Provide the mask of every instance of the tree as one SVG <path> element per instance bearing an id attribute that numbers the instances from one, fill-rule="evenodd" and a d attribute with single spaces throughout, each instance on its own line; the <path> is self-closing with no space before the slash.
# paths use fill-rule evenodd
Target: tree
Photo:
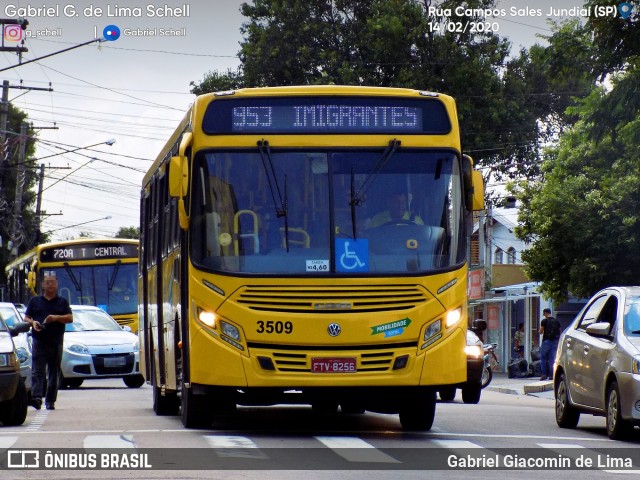
<path id="1" fill-rule="evenodd" d="M 140 226 L 131 226 L 129 227 L 120 227 L 114 238 L 131 239 L 139 239 L 140 235 Z"/>
<path id="2" fill-rule="evenodd" d="M 539 121 L 548 117 L 553 105 L 547 90 L 556 87 L 541 60 L 534 63 L 541 54 L 522 52 L 519 58 L 509 60 L 510 43 L 491 31 L 473 32 L 469 29 L 451 31 L 446 25 L 465 25 L 483 18 L 457 15 L 458 1 L 448 0 L 439 3 L 414 0 L 254 0 L 252 4 L 242 4 L 242 13 L 249 20 L 241 26 L 244 37 L 239 55 L 242 66 L 235 72 L 209 72 L 199 84 L 192 82 L 192 92 L 198 94 L 232 88 L 289 85 L 328 84 L 390 86 L 442 92 L 456 97 L 461 126 L 463 149 L 472 155 L 478 164 L 489 166 L 496 177 L 533 176 L 539 174 L 540 142 L 546 140 Z M 495 8 L 495 0 L 470 0 L 465 3 L 466 11 Z M 428 6 L 439 7 L 443 12 L 430 13 Z"/>
<path id="3" fill-rule="evenodd" d="M 7 120 L 7 130 L 4 144 L 0 145 L 0 217 L 2 221 L 0 225 L 0 283 L 5 283 L 4 268 L 12 256 L 12 250 L 19 255 L 32 248 L 36 236 L 35 232 L 34 211 L 35 194 L 32 189 L 35 184 L 37 176 L 35 169 L 28 159 L 35 151 L 34 131 L 30 128 L 27 129 L 27 135 L 25 152 L 24 179 L 20 213 L 16 216 L 15 209 L 15 200 L 17 179 L 19 170 L 19 163 L 24 160 L 19 158 L 21 124 L 27 120 L 27 115 L 23 112 L 9 104 Z M 14 228 L 17 224 L 17 235 L 14 239 Z"/>
<path id="4" fill-rule="evenodd" d="M 569 293 L 586 298 L 605 286 L 637 283 L 640 266 L 640 151 L 640 108 L 636 108 L 635 118 L 621 117 L 609 132 L 603 132 L 593 112 L 602 111 L 617 95 L 617 90 L 631 84 L 640 85 L 640 73 L 636 68 L 614 81 L 614 89 L 607 94 L 603 88 L 589 96 L 575 112 L 580 119 L 572 129 L 563 135 L 557 147 L 549 150 L 543 168 L 545 181 L 521 184 L 517 190 L 523 203 L 520 215 L 521 226 L 515 230 L 520 238 L 532 242 L 531 248 L 521 254 L 530 278 L 542 282 L 541 291 L 556 301 L 564 300 Z"/>
<path id="5" fill-rule="evenodd" d="M 571 62 L 582 77 L 581 82 L 610 80 L 610 88 L 600 87 L 573 107 L 568 107 L 563 114 L 567 121 L 575 120 L 575 124 L 561 135 L 558 145 L 547 152 L 540 180 L 515 183 L 511 189 L 521 198 L 520 224 L 515 233 L 522 239 L 532 243 L 531 248 L 522 254 L 529 277 L 542 282 L 540 290 L 555 301 L 562 301 L 570 294 L 587 297 L 605 286 L 637 283 L 637 273 L 640 266 L 640 158 L 640 77 L 638 32 L 637 23 L 640 17 L 637 7 L 633 16 L 625 20 L 617 17 L 601 18 L 592 17 L 585 26 L 575 25 L 573 31 L 580 33 L 577 39 L 568 35 L 566 29 L 550 37 L 551 45 L 545 56 L 560 81 L 574 71 L 565 69 L 565 62 Z M 598 2 L 588 2 L 592 7 Z"/>

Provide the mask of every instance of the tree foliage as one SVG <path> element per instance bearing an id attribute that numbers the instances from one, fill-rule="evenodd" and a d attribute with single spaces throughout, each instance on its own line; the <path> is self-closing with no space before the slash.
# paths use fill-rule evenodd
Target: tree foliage
<path id="1" fill-rule="evenodd" d="M 131 226 L 129 227 L 120 227 L 114 238 L 131 239 L 139 239 L 140 235 L 140 226 Z"/>
<path id="2" fill-rule="evenodd" d="M 28 160 L 35 150 L 34 132 L 31 128 L 27 128 L 27 135 L 25 151 L 25 164 L 20 213 L 15 213 L 16 188 L 20 161 L 20 133 L 22 123 L 26 121 L 28 115 L 9 104 L 7 123 L 6 141 L 4 145 L 0 145 L 0 218 L 2 218 L 0 225 L 0 283 L 4 283 L 4 268 L 12 256 L 12 251 L 19 255 L 31 248 L 36 238 L 34 205 L 36 198 L 36 194 L 32 189 L 36 182 L 37 173 L 32 163 Z"/>
<path id="3" fill-rule="evenodd" d="M 513 187 L 522 201 L 520 217 L 521 226 L 516 229 L 517 236 L 533 244 L 523 255 L 527 272 L 532 279 L 542 282 L 541 290 L 554 300 L 561 301 L 569 294 L 586 297 L 607 286 L 614 285 L 637 284 L 640 267 L 640 92 L 640 69 L 638 63 L 637 23 L 638 13 L 634 19 L 591 19 L 582 30 L 592 37 L 590 45 L 582 44 L 582 50 L 572 50 L 584 60 L 581 70 L 594 79 L 607 79 L 607 89 L 603 86 L 565 112 L 568 118 L 578 119 L 561 137 L 557 146 L 548 150 L 543 167 L 543 181 L 521 182 Z M 551 42 L 558 41 L 557 47 L 567 39 L 552 37 Z M 565 56 L 572 51 L 561 53 L 561 47 L 556 49 L 556 56 Z M 561 59 L 550 57 L 560 66 Z M 608 50 L 614 44 L 616 51 Z"/>

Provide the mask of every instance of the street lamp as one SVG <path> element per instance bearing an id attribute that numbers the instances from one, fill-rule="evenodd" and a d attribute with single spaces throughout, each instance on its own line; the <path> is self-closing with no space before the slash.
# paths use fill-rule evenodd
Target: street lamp
<path id="1" fill-rule="evenodd" d="M 56 153 L 35 159 L 31 160 L 32 162 L 36 162 L 41 160 L 55 156 L 62 155 L 66 153 L 72 153 L 81 150 L 86 149 L 105 144 L 106 145 L 111 146 L 116 142 L 116 138 L 90 145 L 83 147 L 78 147 L 73 149 L 67 150 L 61 148 L 56 145 L 52 145 L 58 148 L 60 148 L 65 151 Z"/>

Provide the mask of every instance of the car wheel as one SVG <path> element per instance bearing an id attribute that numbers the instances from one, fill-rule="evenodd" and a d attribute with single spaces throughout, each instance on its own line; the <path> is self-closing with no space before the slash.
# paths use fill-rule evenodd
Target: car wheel
<path id="1" fill-rule="evenodd" d="M 140 375 L 133 375 L 124 377 L 123 376 L 123 380 L 126 386 L 130 388 L 138 388 L 142 386 L 145 382 L 144 376 Z"/>
<path id="2" fill-rule="evenodd" d="M 439 390 L 439 396 L 442 401 L 449 402 L 454 400 L 456 393 L 456 388 L 454 387 L 444 387 Z"/>
<path id="3" fill-rule="evenodd" d="M 23 424 L 27 416 L 28 400 L 28 395 L 24 381 L 21 377 L 20 379 L 13 399 L 4 402 L 0 404 L 0 411 L 1 418 L 5 426 L 15 426 Z"/>
<path id="4" fill-rule="evenodd" d="M 61 370 L 60 369 L 58 376 L 58 388 L 60 389 L 64 389 L 69 388 L 70 385 L 69 382 L 64 376 Z"/>
<path id="5" fill-rule="evenodd" d="M 570 403 L 568 391 L 568 384 L 564 373 L 561 373 L 555 387 L 555 409 L 556 421 L 559 427 L 564 428 L 576 428 L 581 413 L 574 407 Z"/>
<path id="6" fill-rule="evenodd" d="M 607 392 L 606 411 L 606 422 L 607 434 L 611 439 L 616 440 L 627 438 L 629 437 L 633 429 L 633 425 L 628 421 L 622 418 L 621 413 L 621 398 L 616 380 L 609 385 Z"/>
<path id="7" fill-rule="evenodd" d="M 478 404 L 480 400 L 481 394 L 482 389 L 480 385 L 466 385 L 462 387 L 462 399 L 465 404 Z"/>
<path id="8" fill-rule="evenodd" d="M 436 403 L 436 396 L 435 391 L 427 391 L 419 393 L 412 399 L 407 402 L 399 412 L 400 422 L 404 431 L 427 431 L 431 429 L 435 417 Z"/>
<path id="9" fill-rule="evenodd" d="M 72 379 L 67 379 L 65 380 L 66 386 L 73 389 L 80 388 L 80 387 L 83 383 L 84 379 L 80 378 L 70 378 Z"/>

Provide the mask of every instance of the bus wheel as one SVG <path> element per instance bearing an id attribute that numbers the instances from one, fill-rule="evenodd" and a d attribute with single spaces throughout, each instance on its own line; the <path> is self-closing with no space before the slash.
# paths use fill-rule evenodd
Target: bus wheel
<path id="1" fill-rule="evenodd" d="M 153 389 L 153 409 L 157 416 L 169 416 L 178 415 L 179 412 L 180 402 L 176 392 L 165 392 L 165 395 L 161 395 L 161 391 L 160 387 L 154 386 Z"/>
<path id="2" fill-rule="evenodd" d="M 414 398 L 407 400 L 400 410 L 399 415 L 400 420 L 403 430 L 408 431 L 427 431 L 431 429 L 435 417 L 436 401 L 436 395 L 435 391 L 424 390 L 416 393 Z"/>
<path id="3" fill-rule="evenodd" d="M 194 394 L 192 389 L 186 389 L 183 384 L 181 399 L 181 416 L 184 427 L 189 428 L 205 428 L 210 427 L 213 421 L 213 411 L 211 407 L 207 408 L 207 395 L 198 395 Z"/>
<path id="4" fill-rule="evenodd" d="M 138 388 L 142 386 L 145 382 L 144 376 L 140 375 L 133 375 L 124 377 L 123 376 L 123 380 L 126 386 L 130 388 Z"/>

